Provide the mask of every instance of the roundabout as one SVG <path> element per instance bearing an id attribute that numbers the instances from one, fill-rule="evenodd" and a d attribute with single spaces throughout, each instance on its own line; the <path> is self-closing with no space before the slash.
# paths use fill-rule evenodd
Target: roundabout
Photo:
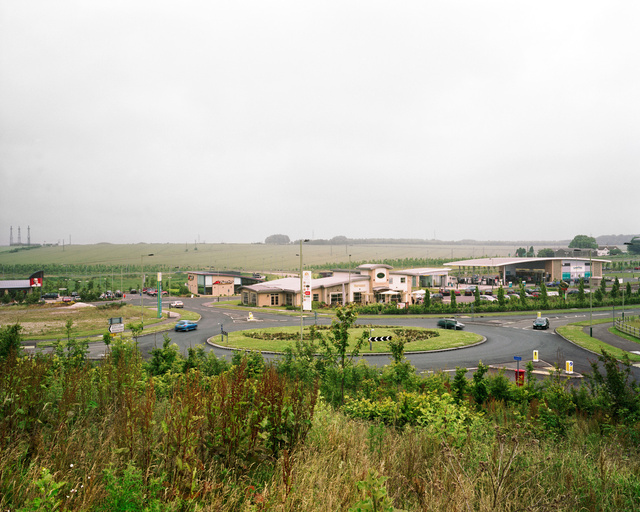
<path id="1" fill-rule="evenodd" d="M 361 343 L 360 354 L 364 356 L 371 354 L 388 355 L 392 352 L 389 345 L 389 340 L 404 340 L 404 354 L 451 350 L 471 346 L 483 342 L 485 338 L 477 333 L 442 329 L 430 329 L 423 327 L 416 327 L 376 325 L 360 325 L 349 330 L 350 338 L 348 350 L 353 351 L 357 343 Z M 221 349 L 254 350 L 272 354 L 282 353 L 289 348 L 294 348 L 300 336 L 299 327 L 276 327 L 278 328 L 256 329 L 232 332 L 227 337 L 220 335 L 206 339 L 210 346 Z M 313 344 L 319 349 L 320 339 L 329 333 L 329 326 L 325 325 L 316 327 L 316 340 L 311 340 L 311 329 L 307 328 L 304 332 L 304 342 Z"/>

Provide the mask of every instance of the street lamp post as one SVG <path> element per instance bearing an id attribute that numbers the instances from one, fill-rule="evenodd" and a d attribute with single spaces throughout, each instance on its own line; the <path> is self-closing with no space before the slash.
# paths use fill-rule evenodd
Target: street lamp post
<path id="1" fill-rule="evenodd" d="M 300 249 L 299 253 L 300 259 L 300 341 L 303 342 L 303 327 L 304 323 L 303 310 L 303 261 L 302 246 L 303 242 L 308 242 L 308 239 L 300 239 Z"/>
<path id="2" fill-rule="evenodd" d="M 351 254 L 349 254 L 349 271 L 348 290 L 347 300 L 346 303 L 350 303 L 353 295 L 351 293 Z"/>
<path id="3" fill-rule="evenodd" d="M 590 337 L 593 337 L 592 332 L 592 300 L 593 302 L 592 293 L 592 287 L 593 271 L 592 252 L 593 248 L 589 248 L 590 265 L 589 268 L 590 272 L 589 281 L 589 296 L 590 310 L 589 321 Z M 581 249 L 574 249 L 574 252 L 581 251 Z"/>
<path id="4" fill-rule="evenodd" d="M 142 255 L 140 256 L 141 260 L 141 284 L 140 291 L 141 313 L 141 324 L 143 327 L 144 321 L 143 297 L 144 280 L 143 261 L 144 256 L 145 257 L 151 257 L 155 255 L 151 252 L 150 254 Z"/>

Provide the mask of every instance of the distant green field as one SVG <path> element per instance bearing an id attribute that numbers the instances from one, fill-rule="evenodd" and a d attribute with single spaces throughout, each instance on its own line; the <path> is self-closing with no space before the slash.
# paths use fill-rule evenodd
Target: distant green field
<path id="1" fill-rule="evenodd" d="M 252 271 L 264 273 L 295 271 L 299 268 L 299 244 L 294 243 L 287 245 L 246 244 L 145 244 L 106 244 L 54 246 L 12 252 L 13 248 L 7 247 L 0 248 L 0 270 L 5 274 L 10 271 L 10 266 L 19 264 L 113 265 L 139 269 L 142 255 L 155 254 L 143 258 L 145 268 L 172 270 L 229 270 Z M 375 262 L 387 259 L 408 259 L 413 258 L 454 260 L 485 256 L 506 256 L 515 252 L 519 245 L 407 245 L 402 244 L 358 245 L 311 245 L 305 244 L 303 250 L 304 263 L 311 266 L 331 263 L 347 268 L 350 260 L 352 266 L 367 262 Z"/>

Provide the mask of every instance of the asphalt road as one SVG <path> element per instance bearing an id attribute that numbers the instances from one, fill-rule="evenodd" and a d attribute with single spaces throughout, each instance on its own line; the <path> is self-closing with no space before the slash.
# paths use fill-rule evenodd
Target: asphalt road
<path id="1" fill-rule="evenodd" d="M 514 356 L 522 357 L 521 368 L 533 358 L 533 350 L 538 350 L 539 358 L 550 365 L 564 368 L 566 360 L 573 361 L 574 371 L 581 374 L 591 372 L 591 362 L 597 359 L 596 355 L 569 342 L 553 332 L 557 327 L 589 318 L 589 311 L 581 310 L 574 313 L 548 314 L 551 326 L 548 331 L 533 330 L 531 325 L 536 313 L 512 316 L 461 318 L 466 330 L 482 335 L 487 341 L 478 345 L 460 349 L 437 352 L 406 354 L 408 358 L 418 371 L 452 370 L 458 367 L 476 368 L 480 360 L 485 364 L 501 367 L 515 367 Z M 248 311 L 218 309 L 210 298 L 183 299 L 186 308 L 201 315 L 197 330 L 188 332 L 167 332 L 168 336 L 185 352 L 187 348 L 202 345 L 215 352 L 218 356 L 230 358 L 232 352 L 228 349 L 207 346 L 206 341 L 213 336 L 219 337 L 222 328 L 228 332 L 257 328 L 301 325 L 299 316 L 278 315 L 264 311 L 254 312 L 252 321 L 248 317 Z M 357 322 L 361 325 L 377 324 L 436 328 L 437 318 L 395 317 L 363 318 Z M 163 344 L 163 333 L 139 337 L 139 346 L 144 355 L 152 349 Z M 382 366 L 391 362 L 388 355 L 368 355 L 363 357 L 372 365 Z M 593 315 L 594 319 L 612 316 L 610 312 L 596 311 Z M 330 324 L 331 319 L 318 314 L 317 324 Z M 305 316 L 305 326 L 313 324 L 315 320 L 314 315 Z M 156 305 L 156 299 L 149 298 L 144 304 L 152 307 Z M 633 372 L 636 379 L 640 380 L 640 368 L 634 368 Z M 640 311 L 628 309 L 625 314 L 638 315 Z M 168 306 L 170 300 L 166 298 L 164 302 Z M 268 359 L 278 356 L 264 355 Z"/>

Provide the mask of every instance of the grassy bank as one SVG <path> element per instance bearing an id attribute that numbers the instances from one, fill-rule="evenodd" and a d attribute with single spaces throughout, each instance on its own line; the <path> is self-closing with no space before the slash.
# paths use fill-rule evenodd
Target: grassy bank
<path id="1" fill-rule="evenodd" d="M 131 305 L 119 302 L 109 302 L 96 306 L 80 303 L 68 305 L 64 304 L 8 305 L 0 307 L 0 325 L 7 325 L 19 323 L 22 327 L 22 335 L 25 340 L 34 341 L 61 338 L 65 338 L 69 335 L 79 337 L 101 336 L 108 331 L 109 318 L 121 317 L 124 324 L 139 323 L 144 312 L 144 326 L 152 326 L 166 320 L 169 313 L 177 321 L 179 314 L 182 318 L 195 320 L 199 318 L 198 314 L 186 310 L 170 311 L 164 310 L 162 318 L 157 319 L 157 310 L 150 308 Z M 67 330 L 67 322 L 71 322 L 71 330 Z M 152 328 L 145 332 L 154 332 Z"/>

